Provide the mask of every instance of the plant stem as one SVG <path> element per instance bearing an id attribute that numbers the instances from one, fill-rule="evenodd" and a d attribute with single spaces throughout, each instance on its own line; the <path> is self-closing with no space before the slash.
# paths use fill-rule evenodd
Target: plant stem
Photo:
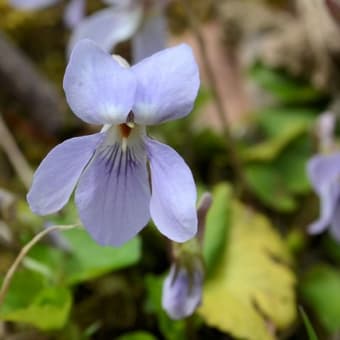
<path id="1" fill-rule="evenodd" d="M 33 175 L 33 172 L 25 158 L 21 152 L 7 126 L 0 114 L 0 145 L 6 154 L 15 170 L 23 183 L 27 189 L 31 188 L 30 187 Z"/>
<path id="2" fill-rule="evenodd" d="M 67 230 L 72 229 L 79 226 L 76 224 L 72 225 L 58 225 L 49 227 L 45 229 L 40 232 L 28 243 L 23 247 L 13 263 L 7 272 L 3 281 L 0 292 L 0 307 L 3 303 L 6 295 L 9 288 L 14 275 L 18 268 L 21 263 L 27 254 L 32 248 L 35 245 L 45 236 L 50 233 L 57 230 Z"/>
<path id="3" fill-rule="evenodd" d="M 214 100 L 218 117 L 223 128 L 223 133 L 230 158 L 231 165 L 235 175 L 238 179 L 241 193 L 247 186 L 247 182 L 244 175 L 242 164 L 237 152 L 227 119 L 227 112 L 225 111 L 223 103 L 218 92 L 216 78 L 212 67 L 209 61 L 208 55 L 206 50 L 203 36 L 200 30 L 200 25 L 193 11 L 190 0 L 183 0 L 183 4 L 193 33 L 197 41 L 206 73 Z"/>

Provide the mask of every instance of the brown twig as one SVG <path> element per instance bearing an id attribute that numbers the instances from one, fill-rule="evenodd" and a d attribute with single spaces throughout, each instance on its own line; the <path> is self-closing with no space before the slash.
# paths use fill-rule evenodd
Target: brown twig
<path id="1" fill-rule="evenodd" d="M 76 225 L 59 225 L 53 226 L 43 230 L 36 235 L 33 239 L 22 248 L 19 254 L 7 272 L 3 281 L 0 292 L 0 307 L 3 303 L 6 295 L 11 283 L 13 277 L 19 266 L 24 258 L 34 245 L 38 243 L 43 237 L 52 232 L 58 230 L 67 230 L 72 229 L 79 226 L 75 224 Z"/>
<path id="2" fill-rule="evenodd" d="M 31 114 L 33 119 L 38 126 L 50 133 L 55 133 L 63 127 L 64 115 L 66 111 L 64 107 L 64 100 L 48 79 L 44 77 L 26 55 L 12 43 L 4 34 L 0 32 L 0 80 L 1 88 L 6 91 L 25 107 L 27 107 L 27 114 Z"/>
<path id="3" fill-rule="evenodd" d="M 17 145 L 12 135 L 6 125 L 3 119 L 0 114 L 0 145 L 5 152 L 15 170 L 23 183 L 27 189 L 29 189 L 33 176 L 33 172 Z"/>
<path id="4" fill-rule="evenodd" d="M 216 79 L 215 74 L 209 60 L 208 54 L 206 50 L 203 36 L 200 29 L 200 24 L 196 17 L 191 5 L 190 0 L 183 0 L 183 4 L 193 33 L 196 39 L 201 53 L 202 59 L 211 90 L 213 96 L 216 109 L 220 122 L 223 127 L 223 132 L 231 163 L 236 177 L 238 178 L 241 191 L 247 187 L 246 181 L 242 167 L 242 163 L 234 146 L 234 143 L 227 119 L 227 112 L 225 111 L 223 103 L 218 92 Z"/>

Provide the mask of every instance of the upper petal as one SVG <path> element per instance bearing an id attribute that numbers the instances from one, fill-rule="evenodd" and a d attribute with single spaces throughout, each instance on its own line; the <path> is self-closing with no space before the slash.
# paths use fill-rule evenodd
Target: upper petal
<path id="1" fill-rule="evenodd" d="M 85 0 L 71 0 L 67 5 L 67 6 L 64 13 L 64 20 L 66 24 L 69 28 L 73 28 L 77 26 L 81 21 L 85 15 Z"/>
<path id="2" fill-rule="evenodd" d="M 71 36 L 68 46 L 68 53 L 70 54 L 73 48 L 77 42 L 83 39 L 88 39 L 92 40 L 105 51 L 110 52 L 114 49 L 115 45 L 130 38 L 137 30 L 141 19 L 142 11 L 140 6 L 136 5 L 131 8 L 108 8 L 98 11 L 94 14 L 87 17 L 76 27 Z"/>
<path id="3" fill-rule="evenodd" d="M 43 8 L 50 6 L 60 1 L 61 0 L 10 0 L 10 4 L 14 7 L 25 10 L 31 10 Z"/>
<path id="4" fill-rule="evenodd" d="M 198 92 L 200 82 L 198 68 L 191 49 L 188 45 L 183 44 L 176 47 L 166 49 L 161 51 L 133 66 L 132 69 L 137 77 L 138 83 L 135 103 L 133 109 L 136 122 L 145 125 L 154 124 L 183 117 L 191 111 Z"/>
<path id="5" fill-rule="evenodd" d="M 183 242 L 188 240 L 194 236 L 197 231 L 196 195 L 196 189 L 192 174 L 189 168 L 184 161 L 173 149 L 168 146 L 151 139 L 147 138 L 146 141 L 151 170 L 152 194 L 150 205 L 151 216 L 160 232 L 172 240 L 178 242 Z"/>
<path id="6" fill-rule="evenodd" d="M 146 155 L 144 147 L 141 140 L 132 146 L 128 146 L 124 153 L 119 142 L 111 143 L 114 139 L 111 135 L 107 142 L 101 146 L 93 160 L 80 179 L 79 184 L 76 190 L 75 198 L 81 220 L 85 227 L 96 241 L 102 245 L 108 245 L 119 246 L 126 242 L 136 235 L 147 223 L 150 217 L 149 209 L 150 193 L 146 163 Z"/>
<path id="7" fill-rule="evenodd" d="M 67 202 L 83 170 L 90 160 L 94 153 L 96 147 L 101 141 L 104 135 L 100 134 L 93 134 L 95 135 L 73 138 L 68 140 L 56 146 L 46 157 L 42 162 L 35 173 L 32 186 L 27 196 L 27 199 L 31 209 L 36 213 L 42 215 L 53 213 L 61 209 Z"/>
<path id="8" fill-rule="evenodd" d="M 166 20 L 162 11 L 157 8 L 153 12 L 146 16 L 144 22 L 140 28 L 134 36 L 132 40 L 132 45 L 133 63 L 136 63 L 149 56 L 165 48 L 166 46 L 167 37 Z"/>
<path id="9" fill-rule="evenodd" d="M 337 242 L 340 242 L 340 202 L 338 201 L 334 210 L 330 227 L 330 232 Z"/>
<path id="10" fill-rule="evenodd" d="M 74 113 L 80 118 L 88 123 L 99 124 L 117 124 L 125 122 L 128 114 L 132 107 L 134 100 L 136 88 L 136 80 L 130 70 L 122 67 L 107 53 L 102 50 L 93 42 L 89 40 L 81 40 L 75 47 L 73 51 L 65 73 L 63 85 L 67 101 Z"/>

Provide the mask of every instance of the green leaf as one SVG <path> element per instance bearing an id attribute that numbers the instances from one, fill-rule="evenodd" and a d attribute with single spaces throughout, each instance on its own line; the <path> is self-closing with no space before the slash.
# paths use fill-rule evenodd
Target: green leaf
<path id="1" fill-rule="evenodd" d="M 222 183 L 215 187 L 212 193 L 213 201 L 206 218 L 206 226 L 204 234 L 203 249 L 203 254 L 208 276 L 218 263 L 217 259 L 219 259 L 221 254 L 223 251 L 226 243 L 228 228 L 230 221 L 230 210 L 232 191 L 231 187 L 227 183 Z"/>
<path id="2" fill-rule="evenodd" d="M 41 243 L 35 245 L 30 251 L 28 255 L 24 261 L 28 260 L 33 259 L 39 264 L 47 268 L 45 276 L 51 279 L 56 282 L 60 279 L 63 273 L 63 270 L 65 258 L 65 253 L 60 249 L 55 248 L 50 245 Z M 35 269 L 30 267 L 33 271 Z M 44 274 L 41 270 L 40 273 Z M 29 267 L 26 265 L 25 263 L 25 267 Z"/>
<path id="3" fill-rule="evenodd" d="M 159 277 L 151 275 L 146 276 L 146 282 L 148 301 L 147 299 L 146 308 L 147 312 L 156 314 L 160 330 L 165 338 L 165 339 L 170 340 L 186 340 L 186 328 L 184 320 L 175 321 L 171 320 L 163 309 L 161 304 L 162 298 L 162 289 L 164 277 Z"/>
<path id="4" fill-rule="evenodd" d="M 307 194 L 310 190 L 310 183 L 307 176 L 306 167 L 308 161 L 312 154 L 312 144 L 309 138 L 305 136 L 301 136 L 289 145 L 289 148 L 285 149 L 275 161 L 273 164 L 277 170 L 281 177 L 285 185 L 289 191 L 293 194 Z"/>
<path id="5" fill-rule="evenodd" d="M 281 212 L 292 212 L 296 207 L 296 201 L 287 188 L 282 177 L 278 172 L 274 165 L 270 164 L 256 163 L 246 165 L 245 173 L 248 183 L 251 188 L 260 200 L 266 205 Z"/>
<path id="6" fill-rule="evenodd" d="M 319 111 L 319 110 L 310 109 L 302 108 L 298 107 L 298 108 L 291 107 L 287 108 L 277 107 L 273 107 L 271 108 L 262 109 L 262 110 L 256 114 L 256 121 L 259 127 L 264 133 L 266 137 L 270 138 L 274 138 L 281 134 L 286 135 L 292 128 L 294 131 L 295 125 L 302 129 L 304 127 L 306 133 L 311 127 L 313 125 Z"/>
<path id="7" fill-rule="evenodd" d="M 251 68 L 250 73 L 251 77 L 263 88 L 283 103 L 288 104 L 292 104 L 311 103 L 318 101 L 325 96 L 320 92 L 308 84 L 300 80 L 296 79 L 281 71 L 275 70 L 258 63 Z"/>
<path id="8" fill-rule="evenodd" d="M 242 158 L 247 162 L 256 161 L 271 161 L 278 157 L 281 152 L 295 139 L 303 134 L 306 130 L 305 125 L 301 123 L 300 125 L 296 125 L 288 130 L 282 130 L 281 133 L 270 139 L 259 143 L 255 145 L 244 150 L 242 154 Z"/>
<path id="9" fill-rule="evenodd" d="M 325 329 L 332 333 L 340 330 L 340 271 L 326 265 L 318 265 L 306 273 L 300 285 L 301 296 L 306 303 L 313 311 L 316 316 Z"/>
<path id="10" fill-rule="evenodd" d="M 89 235 L 84 229 L 77 229 L 79 228 L 63 232 L 64 236 L 71 246 L 72 254 L 66 262 L 65 267 L 65 276 L 68 284 L 74 284 L 93 279 L 109 272 L 129 267 L 137 263 L 141 256 L 141 242 L 139 237 L 136 237 L 121 247 L 117 248 L 99 246 Z"/>
<path id="11" fill-rule="evenodd" d="M 290 212 L 296 209 L 297 205 L 295 195 L 308 193 L 310 189 L 310 184 L 306 172 L 306 167 L 307 161 L 311 155 L 312 151 L 311 141 L 305 136 L 301 136 L 289 144 L 289 147 L 285 148 L 275 159 L 269 162 L 251 162 L 246 165 L 245 169 L 245 173 L 248 183 L 260 200 L 266 205 L 280 212 Z"/>
<path id="12" fill-rule="evenodd" d="M 309 340 L 318 340 L 318 338 L 314 329 L 307 315 L 302 307 L 299 308 L 299 309 L 305 326 L 307 331 L 308 337 Z"/>
<path id="13" fill-rule="evenodd" d="M 116 338 L 116 340 L 157 340 L 157 338 L 151 334 L 147 332 L 141 331 L 137 331 L 135 332 L 127 333 Z"/>
<path id="14" fill-rule="evenodd" d="M 0 315 L 7 314 L 19 309 L 24 309 L 28 307 L 34 297 L 44 288 L 46 280 L 43 276 L 39 274 L 26 269 L 22 269 L 15 273 L 3 304 L 1 307 L 1 311 Z"/>
<path id="15" fill-rule="evenodd" d="M 9 290 L 7 294 L 3 305 L 0 312 L 0 320 L 28 323 L 43 330 L 48 330 L 61 329 L 67 322 L 72 303 L 72 297 L 71 293 L 68 289 L 60 287 L 48 287 L 49 283 L 40 275 L 31 271 L 25 270 L 21 270 L 15 274 Z"/>
<path id="16" fill-rule="evenodd" d="M 293 272 L 285 263 L 290 263 L 290 255 L 278 233 L 274 230 L 269 221 L 262 215 L 235 202 L 232 209 L 232 216 L 230 230 L 227 240 L 228 244 L 221 256 L 221 261 L 216 271 L 205 284 L 202 305 L 198 311 L 208 325 L 215 327 L 224 332 L 231 333 L 234 337 L 249 340 L 273 340 L 276 336 L 271 333 L 267 326 L 269 321 L 278 329 L 285 329 L 293 323 L 296 317 L 296 311 L 294 286 L 296 280 Z"/>

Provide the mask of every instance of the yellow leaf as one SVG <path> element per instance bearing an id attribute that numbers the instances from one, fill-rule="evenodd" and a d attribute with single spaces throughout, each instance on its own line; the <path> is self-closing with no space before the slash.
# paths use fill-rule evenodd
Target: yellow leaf
<path id="1" fill-rule="evenodd" d="M 203 296 L 203 303 L 199 310 L 200 314 L 206 321 L 210 325 L 239 338 L 250 340 L 275 340 L 273 329 L 283 329 L 292 324 L 296 316 L 296 308 L 294 287 L 295 283 L 294 273 L 289 268 L 290 256 L 278 233 L 274 230 L 269 221 L 263 216 L 247 208 L 239 203 L 235 202 L 232 211 L 232 217 L 230 233 L 226 242 L 228 242 L 219 265 L 215 273 L 205 285 Z"/>

